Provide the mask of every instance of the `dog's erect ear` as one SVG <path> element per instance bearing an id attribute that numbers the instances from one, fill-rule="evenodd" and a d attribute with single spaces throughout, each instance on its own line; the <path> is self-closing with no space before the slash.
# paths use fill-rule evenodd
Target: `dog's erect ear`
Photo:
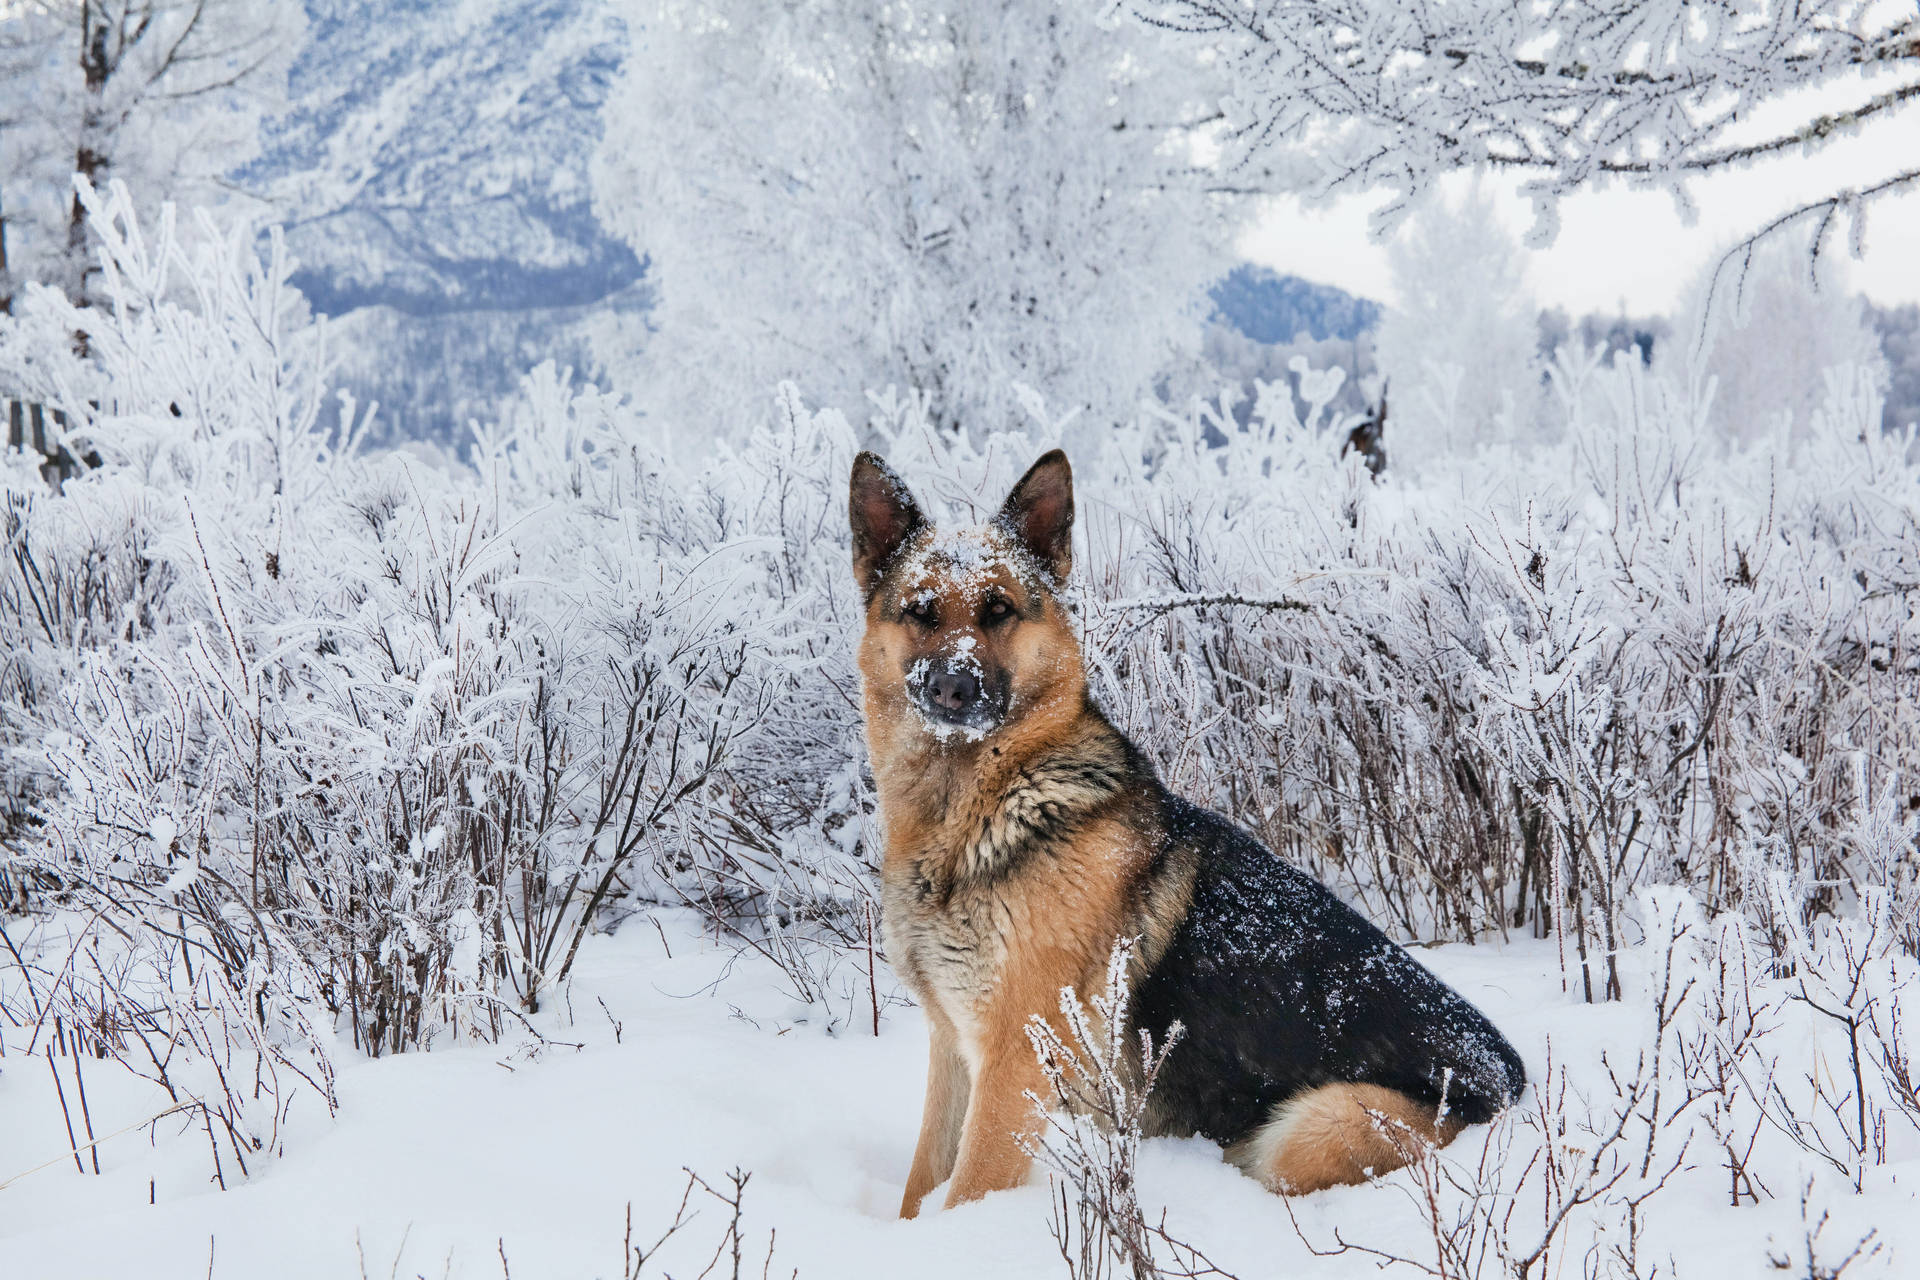
<path id="1" fill-rule="evenodd" d="M 1017 539 L 1056 580 L 1064 582 L 1070 572 L 1072 561 L 1071 535 L 1074 513 L 1071 467 L 1064 452 L 1056 449 L 1042 456 L 1013 488 L 995 522 Z"/>
<path id="2" fill-rule="evenodd" d="M 850 480 L 849 505 L 854 573 L 864 600 L 871 597 L 888 562 L 912 534 L 927 523 L 903 481 L 875 453 L 863 452 L 854 461 Z"/>

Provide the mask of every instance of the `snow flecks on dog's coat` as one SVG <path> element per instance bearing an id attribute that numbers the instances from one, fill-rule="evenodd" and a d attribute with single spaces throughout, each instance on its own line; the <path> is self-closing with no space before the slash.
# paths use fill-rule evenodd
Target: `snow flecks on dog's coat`
<path id="1" fill-rule="evenodd" d="M 1365 1179 L 1491 1115 L 1525 1084 L 1519 1057 L 1485 1018 L 1332 894 L 1224 819 L 1170 795 L 1142 754 L 1093 706 L 1074 629 L 1054 590 L 1071 572 L 1072 483 L 1066 456 L 1055 450 L 1029 471 L 986 527 L 935 532 L 899 479 L 873 454 L 856 460 L 849 493 L 855 570 L 868 615 L 859 655 L 868 740 L 884 831 L 883 925 L 889 957 L 926 1010 L 931 1036 L 927 1104 L 901 1211 L 912 1217 L 931 1188 L 951 1178 L 950 1205 L 1021 1182 L 1030 1168 L 1020 1140 L 1036 1126 L 1024 1094 L 1045 1087 L 1025 1031 L 1033 1016 L 1056 1022 L 1061 987 L 1096 988 L 1116 937 L 1139 939 L 1130 976 L 1134 1020 L 1161 1041 L 1175 1020 L 1189 1033 L 1161 1073 L 1148 1109 L 1153 1134 L 1205 1134 L 1247 1171 L 1275 1189 L 1298 1191 Z"/>

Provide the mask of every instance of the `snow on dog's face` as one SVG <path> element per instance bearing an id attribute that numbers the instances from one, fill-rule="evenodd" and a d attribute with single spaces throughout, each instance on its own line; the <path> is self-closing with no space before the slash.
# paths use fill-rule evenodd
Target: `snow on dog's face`
<path id="1" fill-rule="evenodd" d="M 863 452 L 854 464 L 850 492 L 854 571 L 866 602 L 868 627 L 859 652 L 871 723 L 879 716 L 894 725 L 904 720 L 941 742 L 980 742 L 1067 682 L 1078 688 L 1083 680 L 1079 651 L 1052 589 L 1071 568 L 1072 477 L 1065 455 L 1056 450 L 1042 458 L 1013 490 L 1001 512 L 985 526 L 947 531 L 932 529 L 900 479 L 875 455 Z"/>

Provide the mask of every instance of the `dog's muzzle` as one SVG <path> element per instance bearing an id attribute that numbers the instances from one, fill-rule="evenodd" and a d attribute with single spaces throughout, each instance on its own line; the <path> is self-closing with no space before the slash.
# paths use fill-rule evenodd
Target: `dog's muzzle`
<path id="1" fill-rule="evenodd" d="M 909 693 L 920 712 L 930 723 L 982 732 L 997 727 L 1005 713 L 1005 691 L 996 691 L 992 680 L 985 678 L 977 663 L 949 660 L 933 660 L 922 665 L 909 680 Z"/>

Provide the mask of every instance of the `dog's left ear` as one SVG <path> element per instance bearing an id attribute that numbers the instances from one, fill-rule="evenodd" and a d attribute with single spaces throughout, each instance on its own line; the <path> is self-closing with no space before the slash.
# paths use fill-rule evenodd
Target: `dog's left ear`
<path id="1" fill-rule="evenodd" d="M 1064 452 L 1056 448 L 1040 458 L 1013 488 L 995 522 L 1017 539 L 1057 581 L 1064 582 L 1072 566 L 1071 534 L 1074 512 L 1071 468 Z"/>

